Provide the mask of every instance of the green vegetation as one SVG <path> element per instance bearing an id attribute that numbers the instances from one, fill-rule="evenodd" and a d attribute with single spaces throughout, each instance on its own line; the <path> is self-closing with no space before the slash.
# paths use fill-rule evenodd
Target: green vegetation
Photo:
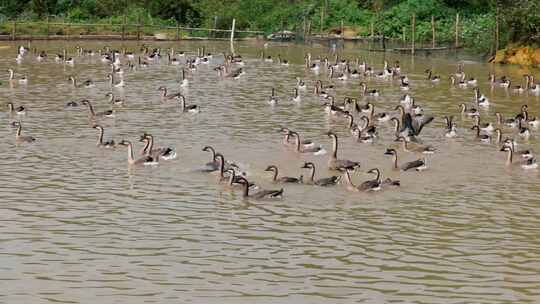
<path id="1" fill-rule="evenodd" d="M 486 51 L 494 47 L 495 16 L 499 15 L 500 25 L 500 47 L 510 43 L 534 44 L 540 41 L 540 0 L 341 0 L 129 0 L 0 0 L 0 21 L 13 20 L 41 20 L 47 17 L 69 22 L 85 22 L 121 24 L 125 15 L 127 23 L 142 22 L 149 25 L 167 25 L 174 26 L 177 22 L 186 26 L 228 29 L 234 17 L 239 29 L 260 30 L 269 33 L 284 29 L 303 32 L 304 20 L 311 25 L 312 32 L 318 32 L 321 27 L 321 14 L 324 20 L 322 27 L 326 31 L 340 27 L 341 21 L 347 27 L 362 35 L 370 35 L 372 23 L 375 34 L 382 34 L 388 37 L 410 39 L 411 29 L 411 14 L 416 14 L 417 42 L 427 42 L 431 40 L 431 16 L 435 17 L 437 24 L 437 43 L 451 43 L 454 39 L 455 13 L 461 14 L 460 39 L 464 46 Z"/>

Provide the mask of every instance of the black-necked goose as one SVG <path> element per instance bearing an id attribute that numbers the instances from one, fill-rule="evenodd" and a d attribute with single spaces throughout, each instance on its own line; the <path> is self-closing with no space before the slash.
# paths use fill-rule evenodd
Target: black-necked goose
<path id="1" fill-rule="evenodd" d="M 149 134 L 145 133 L 141 136 L 140 141 L 145 143 L 145 146 L 141 150 L 140 155 L 149 155 L 155 157 L 159 157 L 164 160 L 171 160 L 176 158 L 177 154 L 175 149 L 171 147 L 162 147 L 154 148 L 154 137 Z"/>
<path id="2" fill-rule="evenodd" d="M 513 128 L 517 127 L 518 123 L 517 119 L 513 118 L 503 119 L 502 113 L 496 112 L 495 115 L 497 119 L 497 124 L 501 125 L 502 124 Z"/>
<path id="3" fill-rule="evenodd" d="M 323 187 L 336 185 L 339 181 L 341 178 L 337 176 L 333 176 L 326 178 L 314 179 L 315 173 L 315 165 L 311 162 L 305 162 L 303 166 L 300 168 L 305 169 L 310 169 L 311 171 L 309 179 L 303 183 L 309 184 L 313 184 L 319 186 L 323 186 Z"/>
<path id="4" fill-rule="evenodd" d="M 86 99 L 81 101 L 82 104 L 87 106 L 89 111 L 89 114 L 90 118 L 99 118 L 104 117 L 111 118 L 115 116 L 113 110 L 109 110 L 101 112 L 95 112 L 91 103 L 89 100 Z"/>
<path id="5" fill-rule="evenodd" d="M 16 81 L 20 84 L 26 84 L 28 83 L 28 79 L 26 75 L 21 76 L 21 78 L 19 79 L 15 79 L 14 76 L 14 72 L 12 68 L 8 69 L 9 75 L 9 80 L 10 82 L 14 82 Z"/>
<path id="6" fill-rule="evenodd" d="M 355 192 L 362 192 L 379 191 L 381 188 L 381 175 L 379 169 L 375 168 L 366 172 L 372 174 L 376 174 L 376 178 L 372 180 L 368 180 L 357 186 L 353 184 L 350 175 L 349 169 L 346 169 L 344 174 L 347 186 L 347 190 Z"/>
<path id="7" fill-rule="evenodd" d="M 168 94 L 168 91 L 166 87 L 165 86 L 161 86 L 157 89 L 160 93 L 161 101 L 166 102 L 168 101 L 179 100 L 181 95 L 183 94 L 179 93 Z"/>
<path id="8" fill-rule="evenodd" d="M 486 143 L 487 143 L 491 142 L 491 138 L 489 135 L 485 134 L 480 134 L 480 130 L 479 126 L 475 125 L 470 129 L 476 131 L 476 138 L 480 141 Z"/>
<path id="9" fill-rule="evenodd" d="M 89 79 L 85 81 L 81 84 L 78 83 L 74 76 L 70 76 L 69 79 L 72 83 L 73 87 L 78 88 L 82 88 L 80 87 L 87 88 L 91 88 L 95 87 L 95 85 L 92 80 Z"/>
<path id="10" fill-rule="evenodd" d="M 343 159 L 339 159 L 337 158 L 338 146 L 338 139 L 336 134 L 332 132 L 327 132 L 327 136 L 332 138 L 333 142 L 332 154 L 331 154 L 329 159 L 328 162 L 328 168 L 331 170 L 337 170 L 342 171 L 348 169 L 354 170 L 355 169 L 359 167 L 361 163 Z"/>
<path id="11" fill-rule="evenodd" d="M 127 146 L 128 148 L 128 164 L 131 165 L 157 165 L 158 163 L 158 159 L 148 155 L 146 155 L 138 159 L 135 159 L 133 155 L 133 148 L 132 143 L 126 140 L 122 140 L 119 144 L 120 145 Z"/>
<path id="12" fill-rule="evenodd" d="M 111 92 L 108 93 L 104 96 L 107 97 L 110 104 L 115 105 L 123 105 L 124 103 L 124 99 L 119 99 L 115 98 L 114 94 Z"/>
<path id="13" fill-rule="evenodd" d="M 376 97 L 380 96 L 380 91 L 376 89 L 372 89 L 368 90 L 367 85 L 365 82 L 361 82 L 360 85 L 362 89 L 361 90 L 363 96 L 369 96 Z"/>
<path id="14" fill-rule="evenodd" d="M 538 165 L 535 158 L 534 157 L 518 163 L 514 163 L 513 160 L 513 148 L 510 146 L 506 145 L 502 147 L 500 151 L 504 151 L 507 152 L 506 166 L 510 166 L 515 164 L 519 164 L 523 169 L 534 169 L 538 168 Z"/>
<path id="15" fill-rule="evenodd" d="M 427 169 L 427 167 L 426 163 L 424 159 L 420 159 L 402 164 L 400 168 L 400 166 L 398 166 L 398 154 L 396 150 L 394 149 L 387 149 L 385 153 L 383 154 L 393 156 L 393 169 L 395 170 L 399 170 L 406 171 L 411 170 L 422 171 Z"/>
<path id="16" fill-rule="evenodd" d="M 272 181 L 275 183 L 303 183 L 303 176 L 298 177 L 300 178 L 284 176 L 278 178 L 278 170 L 277 166 L 273 165 L 270 165 L 264 170 L 273 173 Z"/>
<path id="17" fill-rule="evenodd" d="M 115 140 L 104 141 L 106 142 L 103 141 L 104 133 L 104 128 L 100 125 L 94 125 L 93 128 L 98 130 L 99 132 L 98 140 L 97 141 L 96 146 L 102 148 L 114 148 L 116 145 L 117 144 L 113 141 Z"/>
<path id="18" fill-rule="evenodd" d="M 427 75 L 427 80 L 432 81 L 430 82 L 436 83 L 440 82 L 441 79 L 440 76 L 436 75 L 432 75 L 432 71 L 431 69 L 427 69 L 425 72 Z"/>
<path id="19" fill-rule="evenodd" d="M 198 105 L 194 104 L 188 105 L 186 104 L 186 100 L 184 95 L 180 95 L 179 98 L 180 111 L 184 113 L 187 113 L 196 114 L 200 112 L 200 108 Z"/>
<path id="20" fill-rule="evenodd" d="M 475 125 L 479 127 L 480 130 L 485 132 L 492 133 L 495 128 L 493 124 L 491 123 L 481 123 L 480 120 L 480 116 L 476 116 L 474 117 L 475 121 Z"/>
<path id="21" fill-rule="evenodd" d="M 474 90 L 475 94 L 475 100 L 478 106 L 483 107 L 489 107 L 490 103 L 488 98 L 480 93 L 480 91 L 478 87 L 477 86 Z"/>
<path id="22" fill-rule="evenodd" d="M 22 125 L 20 121 L 18 122 L 14 122 L 13 125 L 17 127 L 17 129 L 15 139 L 17 144 L 24 143 L 31 143 L 35 141 L 36 140 L 34 137 L 30 136 L 23 136 L 22 133 Z"/>
<path id="23" fill-rule="evenodd" d="M 13 103 L 12 102 L 8 102 L 10 103 L 7 103 L 8 109 L 10 114 L 15 114 L 22 115 L 26 114 L 26 110 L 24 106 L 21 106 L 15 107 Z"/>
<path id="24" fill-rule="evenodd" d="M 255 193 L 251 194 L 249 193 L 249 189 L 250 185 L 249 181 L 243 177 L 238 177 L 238 182 L 243 184 L 243 197 L 245 198 L 262 199 L 269 199 L 280 198 L 282 197 L 284 192 L 283 188 L 282 188 L 278 190 L 261 190 Z"/>
<path id="25" fill-rule="evenodd" d="M 445 115 L 446 128 L 445 137 L 450 138 L 454 138 L 458 136 L 457 131 L 457 125 L 454 121 L 453 123 L 453 116 L 447 117 Z"/>
<path id="26" fill-rule="evenodd" d="M 476 108 L 467 108 L 467 107 L 463 102 L 461 105 L 460 103 L 461 114 L 464 115 L 471 117 L 477 116 L 481 115 L 480 114 Z"/>
<path id="27" fill-rule="evenodd" d="M 301 140 L 300 136 L 297 132 L 291 131 L 289 129 L 289 134 L 295 138 L 295 152 L 300 153 L 310 153 L 314 155 L 322 155 L 326 154 L 326 150 L 321 146 L 316 146 L 314 145 L 309 147 L 305 146 L 301 147 Z"/>

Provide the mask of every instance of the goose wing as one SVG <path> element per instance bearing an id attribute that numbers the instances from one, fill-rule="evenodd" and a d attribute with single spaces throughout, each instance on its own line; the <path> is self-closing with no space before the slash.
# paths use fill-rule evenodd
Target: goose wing
<path id="1" fill-rule="evenodd" d="M 417 168 L 422 166 L 425 165 L 424 161 L 420 159 L 414 161 L 408 162 L 402 165 L 401 168 L 404 171 L 408 171 L 408 170 Z"/>
<path id="2" fill-rule="evenodd" d="M 271 198 L 281 197 L 283 195 L 284 189 L 282 188 L 279 190 L 262 190 L 250 196 L 256 199 Z"/>
<path id="3" fill-rule="evenodd" d="M 412 128 L 411 128 L 414 134 L 415 135 L 419 135 L 422 130 L 424 126 L 430 123 L 434 120 L 434 117 L 432 116 L 423 116 L 416 119 L 411 119 L 412 125 L 411 123 Z M 410 116 L 410 114 L 406 114 L 409 116 Z"/>
<path id="4" fill-rule="evenodd" d="M 358 167 L 360 167 L 360 163 L 358 162 L 351 161 L 349 160 L 339 159 L 335 161 L 335 166 L 337 170 L 344 171 L 347 169 L 353 170 Z"/>
<path id="5" fill-rule="evenodd" d="M 332 177 L 317 179 L 314 183 L 319 186 L 331 186 L 337 184 L 337 183 L 340 179 L 340 177 L 336 176 L 332 176 Z"/>
<path id="6" fill-rule="evenodd" d="M 380 186 L 380 183 L 375 179 L 376 180 L 371 180 L 363 182 L 362 184 L 357 187 L 358 190 L 363 191 L 368 191 L 372 189 L 374 189 Z"/>

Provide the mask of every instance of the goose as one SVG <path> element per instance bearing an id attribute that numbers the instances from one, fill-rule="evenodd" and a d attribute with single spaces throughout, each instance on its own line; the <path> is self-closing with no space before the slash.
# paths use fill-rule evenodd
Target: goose
<path id="1" fill-rule="evenodd" d="M 447 117 L 446 115 L 444 118 L 446 122 L 446 128 L 445 137 L 449 138 L 453 138 L 457 137 L 457 125 L 454 121 L 453 123 L 453 116 Z"/>
<path id="2" fill-rule="evenodd" d="M 508 80 L 506 76 L 502 76 L 500 80 L 497 80 L 495 75 L 494 74 L 490 74 L 489 77 L 490 83 L 492 87 L 495 86 L 504 87 L 502 88 L 507 87 L 510 85 L 510 81 Z"/>
<path id="3" fill-rule="evenodd" d="M 478 106 L 483 107 L 489 107 L 490 103 L 488 98 L 483 95 L 480 94 L 480 92 L 479 88 L 475 88 L 474 90 L 475 94 L 475 100 Z"/>
<path id="4" fill-rule="evenodd" d="M 275 183 L 303 183 L 303 175 L 298 178 L 292 177 L 288 177 L 286 176 L 278 178 L 278 168 L 274 165 L 270 165 L 264 170 L 269 172 L 273 172 L 273 176 L 272 181 Z"/>
<path id="5" fill-rule="evenodd" d="M 66 64 L 71 66 L 75 65 L 75 61 L 73 57 L 71 57 L 67 58 L 64 62 Z"/>
<path id="6" fill-rule="evenodd" d="M 353 131 L 353 135 L 355 138 L 357 142 L 364 143 L 373 143 L 375 137 L 372 133 L 367 132 L 366 131 L 367 135 L 363 136 L 363 134 L 366 129 L 367 128 L 357 126 L 356 127 Z M 362 117 L 366 119 L 368 118 L 366 117 Z"/>
<path id="7" fill-rule="evenodd" d="M 77 107 L 79 106 L 78 102 L 74 101 L 69 101 L 71 102 L 67 102 L 65 106 L 66 108 Z"/>
<path id="8" fill-rule="evenodd" d="M 171 57 L 171 54 L 168 54 L 167 57 L 169 66 L 170 65 L 180 65 L 180 61 L 176 58 L 175 57 Z"/>
<path id="9" fill-rule="evenodd" d="M 26 84 L 28 83 L 28 79 L 26 75 L 23 75 L 20 79 L 16 80 L 14 78 L 14 73 L 13 69 L 8 69 L 9 75 L 9 80 L 10 82 L 14 82 L 16 81 L 20 84 Z"/>
<path id="10" fill-rule="evenodd" d="M 400 76 L 400 89 L 406 91 L 408 91 L 410 88 L 409 82 L 404 80 L 406 79 L 406 76 Z"/>
<path id="11" fill-rule="evenodd" d="M 165 86 L 161 86 L 157 89 L 160 93 L 161 101 L 164 102 L 176 100 L 179 100 L 182 95 L 181 93 L 168 94 L 168 91 L 166 87 Z"/>
<path id="12" fill-rule="evenodd" d="M 540 93 L 540 84 L 535 84 L 534 81 L 534 77 L 531 75 L 529 75 L 529 89 L 531 93 L 536 93 L 534 94 Z"/>
<path id="13" fill-rule="evenodd" d="M 357 186 L 353 185 L 350 175 L 350 169 L 346 168 L 344 175 L 346 180 L 347 186 L 347 190 L 355 192 L 360 192 L 379 191 L 381 188 L 381 175 L 379 169 L 375 168 L 370 170 L 366 173 L 372 174 L 376 174 L 376 178 L 372 180 L 368 180 Z"/>
<path id="14" fill-rule="evenodd" d="M 298 88 L 295 88 L 294 91 L 294 95 L 291 100 L 292 100 L 292 101 L 297 103 L 301 101 L 301 98 L 299 94 L 298 93 Z"/>
<path id="15" fill-rule="evenodd" d="M 239 181 L 240 176 L 237 176 L 235 170 L 231 168 L 228 169 L 224 172 L 228 174 L 228 178 L 226 183 L 225 186 L 230 189 L 241 188 L 243 188 L 243 184 L 240 182 Z M 252 187 L 256 185 L 252 183 L 249 183 L 249 187 Z"/>
<path id="16" fill-rule="evenodd" d="M 326 113 L 334 115 L 346 115 L 347 111 L 346 111 L 342 108 L 335 105 L 334 98 L 333 96 L 329 96 L 325 99 L 329 99 L 331 101 L 328 103 L 324 103 L 325 111 Z"/>
<path id="17" fill-rule="evenodd" d="M 22 63 L 22 62 L 24 58 L 24 56 L 23 55 L 19 53 L 16 57 L 15 60 L 17 63 L 18 64 Z"/>
<path id="18" fill-rule="evenodd" d="M 521 109 L 521 113 L 516 116 L 516 120 L 517 119 L 521 118 L 522 120 L 527 121 L 529 120 L 528 107 L 527 105 L 522 105 Z"/>
<path id="19" fill-rule="evenodd" d="M 480 120 L 480 116 L 476 116 L 474 117 L 475 121 L 475 125 L 479 127 L 480 130 L 486 132 L 490 133 L 494 131 L 495 128 L 492 123 L 481 123 Z"/>
<path id="20" fill-rule="evenodd" d="M 414 99 L 408 94 L 406 94 L 402 96 L 400 100 L 400 103 L 405 105 L 409 105 L 413 103 L 414 101 Z"/>
<path id="21" fill-rule="evenodd" d="M 47 57 L 47 55 L 45 51 L 41 51 L 36 58 L 37 61 L 42 61 L 46 59 Z"/>
<path id="22" fill-rule="evenodd" d="M 148 63 L 147 62 L 142 60 L 140 56 L 138 58 L 138 66 L 142 68 L 144 68 L 148 67 Z"/>
<path id="23" fill-rule="evenodd" d="M 529 89 L 529 83 L 530 79 L 529 75 L 523 75 L 524 83 L 523 85 L 518 85 L 513 87 L 512 90 L 515 93 L 520 94 L 524 92 Z"/>
<path id="24" fill-rule="evenodd" d="M 279 132 L 284 134 L 283 144 L 286 146 L 291 146 L 289 139 L 291 135 L 291 132 L 295 132 L 287 128 L 283 127 L 279 129 Z M 315 147 L 315 143 L 311 140 L 305 140 L 305 139 L 300 141 L 302 148 L 310 148 Z M 294 147 L 296 147 L 296 145 L 294 142 L 292 145 Z"/>
<path id="25" fill-rule="evenodd" d="M 111 118 L 115 116 L 113 110 L 109 110 L 101 112 L 96 113 L 94 110 L 92 105 L 90 101 L 86 99 L 85 99 L 81 101 L 82 104 L 87 106 L 89 110 L 89 114 L 90 118 L 99 118 L 104 117 Z"/>
<path id="26" fill-rule="evenodd" d="M 402 106 L 395 107 L 400 110 L 402 119 L 401 124 L 402 132 L 407 130 L 409 136 L 419 136 L 424 127 L 433 121 L 435 117 L 431 116 L 418 115 L 414 116 L 409 113 L 404 113 Z"/>
<path id="27" fill-rule="evenodd" d="M 13 103 L 12 102 L 8 102 L 10 103 L 7 103 L 8 109 L 10 113 L 11 114 L 15 114 L 22 115 L 26 114 L 26 110 L 24 106 L 19 106 L 15 108 Z"/>
<path id="28" fill-rule="evenodd" d="M 428 74 L 427 77 L 427 79 L 434 83 L 436 83 L 440 82 L 441 79 L 440 76 L 434 75 L 432 75 L 432 70 L 430 69 L 428 69 L 424 72 Z"/>
<path id="29" fill-rule="evenodd" d="M 184 95 L 180 95 L 179 98 L 180 111 L 184 113 L 188 113 L 195 114 L 200 113 L 200 108 L 199 106 L 194 104 L 190 105 L 186 105 L 186 100 Z"/>
<path id="30" fill-rule="evenodd" d="M 500 151 L 504 151 L 507 152 L 506 166 L 509 166 L 514 165 L 513 160 L 513 147 L 509 146 L 506 145 L 502 147 Z M 535 169 L 539 166 L 538 165 L 535 158 L 533 157 L 534 158 L 527 159 L 524 161 L 519 163 L 522 168 L 525 169 Z"/>
<path id="31" fill-rule="evenodd" d="M 82 87 L 87 88 L 91 88 L 95 87 L 95 85 L 92 80 L 89 79 L 85 81 L 81 84 L 80 84 L 76 81 L 75 77 L 71 76 L 70 75 L 69 79 L 72 83 L 73 87 L 78 88 Z"/>
<path id="32" fill-rule="evenodd" d="M 523 126 L 522 123 L 524 119 L 520 117 L 519 119 L 518 117 L 518 135 L 523 138 L 526 139 L 528 139 L 530 136 L 531 135 L 529 130 L 528 128 Z"/>
<path id="33" fill-rule="evenodd" d="M 338 145 L 338 138 L 336 134 L 332 132 L 326 132 L 327 136 L 332 138 L 333 142 L 332 154 L 331 154 L 329 159 L 328 162 L 328 168 L 331 170 L 337 170 L 342 171 L 347 169 L 351 169 L 353 170 L 359 167 L 361 163 L 343 159 L 338 159 L 337 157 Z"/>
<path id="34" fill-rule="evenodd" d="M 475 125 L 470 129 L 476 131 L 476 138 L 482 142 L 484 143 L 488 143 L 491 141 L 491 137 L 489 135 L 485 134 L 480 134 L 480 130 L 479 126 Z"/>
<path id="35" fill-rule="evenodd" d="M 289 64 L 288 60 L 282 59 L 280 54 L 278 54 L 278 63 L 283 66 L 289 66 Z"/>
<path id="36" fill-rule="evenodd" d="M 275 94 L 275 88 L 272 88 L 271 90 L 271 94 L 268 99 L 268 104 L 273 105 L 277 105 L 278 101 L 278 97 Z"/>
<path id="37" fill-rule="evenodd" d="M 307 89 L 307 85 L 306 84 L 301 78 L 297 77 L 296 76 L 297 83 L 296 85 L 297 89 L 302 90 L 303 90 L 303 91 Z"/>
<path id="38" fill-rule="evenodd" d="M 427 169 L 427 167 L 426 163 L 424 159 L 420 159 L 402 164 L 400 168 L 398 165 L 398 154 L 396 150 L 394 149 L 386 149 L 385 153 L 383 154 L 393 156 L 393 169 L 396 170 L 408 171 L 413 169 L 417 171 L 422 171 Z"/>
<path id="39" fill-rule="evenodd" d="M 219 170 L 219 162 L 216 161 L 216 155 L 218 154 L 212 146 L 207 146 L 203 147 L 202 151 L 207 152 L 211 152 L 212 156 L 211 157 L 211 161 L 205 164 L 202 170 L 204 172 L 213 172 Z M 235 163 L 225 162 L 224 168 L 227 169 L 234 168 L 238 168 L 238 167 Z"/>
<path id="40" fill-rule="evenodd" d="M 298 133 L 293 131 L 289 131 L 289 134 L 295 138 L 295 152 L 300 153 L 311 153 L 314 155 L 322 155 L 326 154 L 326 150 L 321 146 L 301 147 L 300 142 L 301 144 L 301 139 L 299 134 Z"/>
<path id="41" fill-rule="evenodd" d="M 367 85 L 365 82 L 361 82 L 360 85 L 362 88 L 362 94 L 365 96 L 369 96 L 376 97 L 380 96 L 380 94 L 379 90 L 375 89 L 371 89 L 369 90 L 367 89 Z"/>
<path id="42" fill-rule="evenodd" d="M 461 103 L 460 106 L 461 110 L 461 114 L 464 115 L 471 117 L 477 116 L 481 115 L 480 114 L 476 108 L 472 108 L 468 109 L 466 105 L 463 103 Z"/>
<path id="43" fill-rule="evenodd" d="M 98 130 L 99 132 L 98 140 L 97 141 L 96 146 L 102 148 L 114 148 L 116 144 L 115 144 L 114 140 L 107 141 L 105 142 L 103 141 L 104 133 L 104 129 L 101 125 L 97 125 L 97 124 L 93 126 L 93 128 Z"/>
<path id="44" fill-rule="evenodd" d="M 516 151 L 515 149 L 515 145 L 516 145 L 514 140 L 508 138 L 504 141 L 503 146 L 507 146 L 511 148 L 514 154 L 517 154 L 521 156 L 521 158 L 526 159 L 530 159 L 534 157 L 534 154 L 532 150 L 528 150 L 530 149 Z"/>
<path id="45" fill-rule="evenodd" d="M 466 81 L 467 85 L 472 86 L 476 86 L 478 82 L 476 81 L 478 80 L 472 77 L 470 78 Z"/>
<path id="46" fill-rule="evenodd" d="M 463 63 L 459 63 L 457 67 L 457 70 L 455 74 L 453 75 L 458 78 L 463 78 L 465 75 L 464 71 L 464 67 Z"/>
<path id="47" fill-rule="evenodd" d="M 15 135 L 16 142 L 17 144 L 24 143 L 31 143 L 35 141 L 36 140 L 34 137 L 30 136 L 25 136 L 21 135 L 22 133 L 22 125 L 20 121 L 18 122 L 13 122 L 12 125 L 17 127 L 16 136 Z"/>
<path id="48" fill-rule="evenodd" d="M 308 181 L 306 181 L 303 183 L 326 187 L 335 185 L 339 182 L 341 178 L 337 176 L 333 176 L 326 178 L 321 178 L 316 180 L 314 179 L 315 173 L 315 165 L 311 162 L 305 162 L 303 166 L 300 168 L 305 169 L 310 169 L 311 171 Z"/>
<path id="49" fill-rule="evenodd" d="M 109 83 L 111 87 L 117 88 L 121 88 L 125 86 L 125 83 L 123 79 L 122 79 L 117 83 L 115 83 L 114 78 L 115 77 L 111 74 L 108 74 L 107 77 L 109 79 Z"/>
<path id="50" fill-rule="evenodd" d="M 517 127 L 518 124 L 517 119 L 513 118 L 503 119 L 502 113 L 496 112 L 495 115 L 497 119 L 497 124 L 501 125 L 502 124 L 513 128 Z"/>
<path id="51" fill-rule="evenodd" d="M 249 184 L 248 180 L 243 177 L 238 177 L 238 182 L 243 184 L 243 197 L 246 198 L 261 199 L 265 199 L 282 198 L 284 191 L 283 187 L 279 190 L 261 190 L 255 193 L 251 194 L 249 192 L 250 182 Z"/>
<path id="52" fill-rule="evenodd" d="M 163 148 L 165 147 L 154 148 L 154 139 L 152 135 L 145 133 L 140 138 L 140 142 L 145 142 L 145 146 L 141 150 L 140 155 L 149 155 L 157 158 L 158 157 L 164 160 L 171 160 L 176 158 L 177 154 L 174 148 L 169 147 Z"/>
<path id="53" fill-rule="evenodd" d="M 185 69 L 182 69 L 182 75 L 181 73 L 182 78 L 180 86 L 184 88 L 188 86 L 189 84 L 189 80 L 186 78 L 185 73 Z"/>
<path id="54" fill-rule="evenodd" d="M 405 152 L 409 152 L 425 154 L 433 154 L 437 151 L 434 147 L 430 146 L 426 146 L 420 145 L 417 144 L 412 147 L 410 147 L 407 141 L 407 139 L 401 136 L 397 138 L 397 141 L 399 141 L 402 143 L 402 147 Z"/>
<path id="55" fill-rule="evenodd" d="M 540 127 L 540 117 L 533 117 L 528 120 L 528 124 L 533 127 L 536 128 Z"/>
<path id="56" fill-rule="evenodd" d="M 111 92 L 109 92 L 104 96 L 108 98 L 108 102 L 113 105 L 123 105 L 124 103 L 124 99 L 115 99 L 115 97 L 113 93 Z"/>
<path id="57" fill-rule="evenodd" d="M 146 155 L 138 159 L 134 159 L 133 152 L 133 147 L 131 142 L 126 140 L 122 140 L 119 144 L 120 145 L 129 147 L 128 148 L 128 164 L 131 165 L 157 165 L 158 163 L 158 159 L 148 155 Z"/>
<path id="58" fill-rule="evenodd" d="M 467 87 L 467 83 L 465 82 L 463 78 L 460 78 L 458 82 L 456 84 L 456 77 L 453 75 L 450 76 L 451 84 L 452 85 L 456 85 L 461 88 L 465 88 Z"/>

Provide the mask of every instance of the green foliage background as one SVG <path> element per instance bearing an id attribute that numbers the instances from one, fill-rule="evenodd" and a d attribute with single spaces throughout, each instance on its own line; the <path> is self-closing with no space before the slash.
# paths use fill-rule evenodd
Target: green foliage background
<path id="1" fill-rule="evenodd" d="M 125 14 L 128 21 L 134 23 L 140 20 L 146 24 L 161 25 L 174 25 L 178 22 L 183 25 L 206 27 L 213 27 L 215 21 L 218 28 L 229 28 L 233 18 L 237 19 L 237 27 L 241 29 L 262 30 L 268 33 L 284 29 L 302 31 L 304 19 L 311 23 L 311 28 L 315 31 L 321 27 L 321 13 L 325 16 L 323 27 L 326 30 L 339 27 L 342 20 L 346 26 L 351 26 L 367 35 L 373 22 L 376 34 L 383 34 L 388 37 L 402 38 L 404 29 L 406 35 L 410 35 L 411 14 L 415 13 L 417 17 L 417 40 L 428 42 L 431 38 L 431 15 L 436 17 L 438 41 L 450 43 L 454 38 L 454 23 L 456 12 L 461 14 L 462 42 L 467 46 L 482 50 L 492 48 L 495 23 L 495 16 L 499 13 L 501 25 L 501 47 L 508 43 L 537 44 L 540 40 L 540 0 L 350 0 L 129 0 L 0 0 L 0 21 L 15 19 L 32 20 L 40 20 L 47 16 L 71 22 L 94 22 L 121 23 Z"/>

